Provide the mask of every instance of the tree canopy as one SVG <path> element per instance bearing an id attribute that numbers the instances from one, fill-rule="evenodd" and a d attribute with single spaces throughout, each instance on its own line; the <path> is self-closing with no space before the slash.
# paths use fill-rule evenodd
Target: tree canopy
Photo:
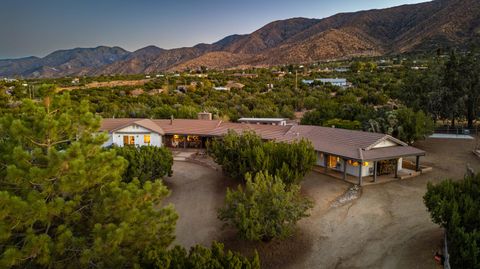
<path id="1" fill-rule="evenodd" d="M 258 172 L 253 179 L 250 173 L 245 175 L 246 184 L 244 190 L 240 184 L 237 190 L 233 191 L 228 188 L 225 200 L 225 207 L 219 210 L 219 216 L 220 219 L 237 228 L 241 237 L 250 240 L 260 240 L 269 241 L 274 238 L 284 238 L 292 234 L 296 224 L 300 219 L 308 216 L 307 211 L 313 206 L 312 202 L 300 195 L 300 187 L 294 184 L 288 187 L 279 176 L 273 176 L 266 172 Z"/>
<path id="2" fill-rule="evenodd" d="M 271 141 L 264 142 L 258 135 L 253 132 L 245 132 L 240 135 L 231 130 L 228 134 L 221 138 L 213 140 L 207 147 L 209 153 L 218 164 L 222 165 L 222 169 L 229 175 L 236 179 L 243 180 L 246 173 L 256 174 L 257 172 L 266 171 L 273 175 L 277 175 L 288 185 L 300 182 L 303 178 L 311 169 L 315 163 L 316 159 L 315 152 L 311 143 L 305 140 L 301 140 L 290 143 Z"/>
<path id="3" fill-rule="evenodd" d="M 100 119 L 90 112 L 86 103 L 72 105 L 68 95 L 45 98 L 41 103 L 25 99 L 17 114 L 7 113 L 0 117 L 0 267 L 36 268 L 40 267 L 59 268 L 113 268 L 138 266 L 149 252 L 164 251 L 172 242 L 177 215 L 172 206 L 162 206 L 162 200 L 170 193 L 160 181 L 146 181 L 142 186 L 137 180 L 127 183 L 120 181 L 127 163 L 112 150 L 103 150 L 102 145 L 106 140 L 106 136 L 96 133 Z"/>
<path id="4" fill-rule="evenodd" d="M 451 266 L 454 268 L 480 268 L 480 174 L 465 177 L 464 180 L 458 181 L 447 180 L 437 185 L 429 183 L 427 187 L 427 192 L 424 197 L 424 201 L 433 221 L 446 229 L 447 235 Z"/>
<path id="5" fill-rule="evenodd" d="M 144 182 L 163 178 L 165 176 L 171 176 L 172 174 L 173 157 L 171 151 L 165 147 L 145 146 L 140 147 L 130 146 L 126 146 L 122 147 L 115 147 L 116 154 L 128 160 L 128 165 L 123 175 L 124 181 L 128 182 L 136 178 L 141 182 Z"/>

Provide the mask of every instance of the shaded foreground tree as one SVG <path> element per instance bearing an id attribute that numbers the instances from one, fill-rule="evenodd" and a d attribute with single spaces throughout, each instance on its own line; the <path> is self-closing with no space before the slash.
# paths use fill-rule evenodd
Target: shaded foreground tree
<path id="1" fill-rule="evenodd" d="M 453 268 L 480 268 L 480 174 L 473 176 L 468 176 L 462 181 L 455 182 L 451 180 L 447 180 L 437 185 L 428 184 L 424 200 L 433 221 L 446 229 L 447 234 L 450 259 L 450 263 Z"/>
<path id="2" fill-rule="evenodd" d="M 128 161 L 128 165 L 123 175 L 124 181 L 128 182 L 135 178 L 136 178 L 142 183 L 151 180 L 160 179 L 165 176 L 171 176 L 172 174 L 173 157 L 171 151 L 165 147 L 145 146 L 140 147 L 130 146 L 126 146 L 122 147 L 114 147 L 117 153 Z"/>
<path id="3" fill-rule="evenodd" d="M 213 140 L 208 146 L 208 152 L 223 169 L 226 173 L 232 177 L 240 180 L 244 179 L 244 175 L 247 173 L 255 174 L 261 171 L 267 171 L 272 175 L 277 175 L 288 185 L 300 182 L 303 178 L 311 169 L 315 163 L 316 158 L 314 149 L 310 142 L 303 140 L 295 141 L 290 143 L 270 141 L 264 142 L 258 135 L 253 132 L 245 132 L 240 135 L 230 130 L 227 135 L 220 139 Z"/>
<path id="4" fill-rule="evenodd" d="M 237 269 L 260 269 L 260 263 L 257 251 L 251 260 L 235 252 L 229 251 L 225 251 L 223 244 L 214 242 L 210 249 L 198 245 L 193 247 L 187 252 L 184 248 L 177 246 L 154 257 L 148 257 L 153 263 L 145 264 L 141 268 L 181 269 L 185 268 L 194 269 L 222 269 L 226 268 Z"/>
<path id="5" fill-rule="evenodd" d="M 233 191 L 229 189 L 227 191 L 224 208 L 219 210 L 219 219 L 238 229 L 240 236 L 246 239 L 256 241 L 258 240 L 269 241 L 274 238 L 283 238 L 287 237 L 293 233 L 296 224 L 301 218 L 309 216 L 306 212 L 313 207 L 313 203 L 300 195 L 300 187 L 294 184 L 288 187 L 278 176 L 273 176 L 266 172 L 258 172 L 253 180 L 251 175 L 247 173 L 245 177 L 246 183 L 245 190 L 240 184 L 237 190 Z"/>
<path id="6" fill-rule="evenodd" d="M 100 119 L 89 112 L 87 103 L 72 105 L 68 94 L 60 97 L 46 97 L 42 104 L 27 99 L 21 106 L 20 113 L 2 115 L 0 121 L 0 268 L 7 268 L 121 268 L 138 266 L 150 254 L 164 251 L 174 240 L 173 234 L 177 215 L 171 206 L 161 207 L 161 201 L 170 193 L 160 181 L 146 181 L 142 186 L 137 180 L 127 183 L 120 181 L 127 162 L 116 155 L 115 151 L 102 149 L 102 145 L 106 140 L 106 136 L 97 134 Z"/>

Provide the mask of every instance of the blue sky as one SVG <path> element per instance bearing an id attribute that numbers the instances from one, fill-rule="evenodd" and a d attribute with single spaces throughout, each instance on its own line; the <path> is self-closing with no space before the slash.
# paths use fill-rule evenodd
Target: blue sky
<path id="1" fill-rule="evenodd" d="M 419 0 L 303 0 L 239 0 L 235 1 L 221 0 L 173 0 L 169 1 L 155 0 L 2 0 L 0 4 L 0 59 L 21 57 L 33 55 L 42 57 L 55 50 L 79 47 L 94 47 L 99 45 L 118 46 L 131 51 L 150 45 L 166 48 L 171 48 L 194 45 L 198 43 L 212 43 L 228 35 L 249 33 L 272 21 L 294 17 L 323 18 L 341 12 L 350 12 L 375 8 L 382 8 L 405 4 L 424 2 Z"/>

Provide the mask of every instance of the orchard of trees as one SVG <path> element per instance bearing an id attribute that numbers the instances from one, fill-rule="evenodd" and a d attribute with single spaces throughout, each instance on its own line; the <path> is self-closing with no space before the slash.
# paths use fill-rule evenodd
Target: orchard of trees
<path id="1" fill-rule="evenodd" d="M 437 185 L 428 184 L 427 188 L 427 192 L 424 197 L 425 203 L 433 221 L 445 228 L 447 236 L 448 245 L 448 249 L 450 256 L 450 265 L 454 268 L 480 268 L 480 174 L 467 176 L 461 181 L 457 181 L 447 180 Z"/>

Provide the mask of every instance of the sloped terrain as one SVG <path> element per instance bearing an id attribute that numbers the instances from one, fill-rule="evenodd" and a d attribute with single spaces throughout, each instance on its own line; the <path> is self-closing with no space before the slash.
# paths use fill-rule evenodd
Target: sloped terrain
<path id="1" fill-rule="evenodd" d="M 463 47 L 480 35 L 480 0 L 437 0 L 429 2 L 381 9 L 338 14 L 324 19 L 295 18 L 271 22 L 250 34 L 228 36 L 212 44 L 199 44 L 195 46 L 166 50 L 151 45 L 133 52 L 129 52 L 117 47 L 101 47 L 86 49 L 77 49 L 57 51 L 43 58 L 30 57 L 12 60 L 0 60 L 0 76 L 51 77 L 82 75 L 153 73 L 168 70 L 194 69 L 202 66 L 222 69 L 227 68 L 310 62 L 322 60 L 347 58 L 355 56 L 367 56 L 418 51 L 430 51 L 442 47 Z"/>

